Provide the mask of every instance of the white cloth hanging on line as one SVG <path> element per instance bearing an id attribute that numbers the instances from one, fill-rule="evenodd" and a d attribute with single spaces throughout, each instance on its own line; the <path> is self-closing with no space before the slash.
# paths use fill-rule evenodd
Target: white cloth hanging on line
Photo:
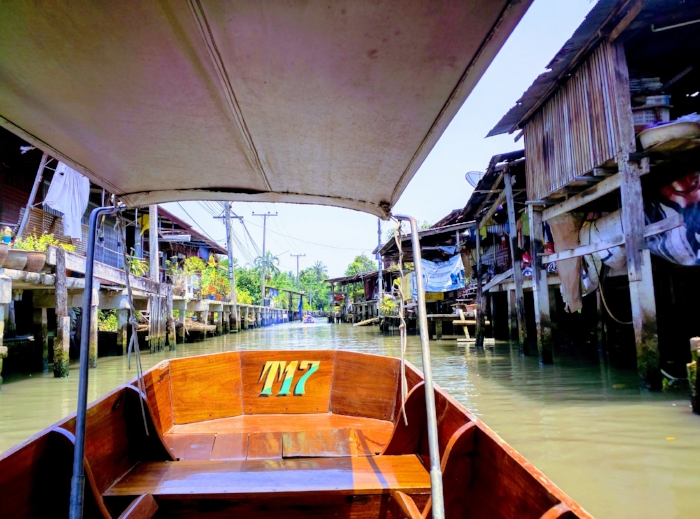
<path id="1" fill-rule="evenodd" d="M 82 240 L 82 229 L 81 220 L 87 208 L 90 191 L 90 182 L 87 178 L 63 163 L 59 161 L 47 194 L 43 203 L 57 211 L 63 213 L 63 224 L 64 234 L 76 240 Z"/>

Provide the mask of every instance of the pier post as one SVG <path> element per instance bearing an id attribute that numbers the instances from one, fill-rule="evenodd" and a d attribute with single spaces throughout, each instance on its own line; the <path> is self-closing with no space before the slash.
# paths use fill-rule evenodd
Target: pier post
<path id="1" fill-rule="evenodd" d="M 509 288 L 507 288 L 508 315 L 509 337 L 510 340 L 517 340 L 518 336 L 517 316 L 516 307 L 516 298 L 515 291 Z"/>
<path id="2" fill-rule="evenodd" d="M 167 292 L 165 303 L 166 303 L 166 337 L 168 345 L 170 351 L 176 351 L 176 333 L 174 315 L 174 305 L 172 289 L 172 285 L 166 284 L 165 285 Z"/>
<path id="3" fill-rule="evenodd" d="M 656 308 L 652 274 L 650 253 L 645 244 L 643 233 L 645 223 L 644 204 L 642 193 L 641 176 L 642 172 L 639 163 L 630 160 L 629 154 L 636 151 L 636 138 L 634 128 L 629 83 L 629 72 L 623 41 L 614 41 L 613 46 L 615 105 L 617 116 L 618 149 L 617 156 L 618 173 L 621 177 L 620 192 L 622 211 L 622 225 L 624 234 L 632 315 L 640 385 L 644 388 L 655 390 L 661 390 L 660 361 L 658 343 Z"/>
<path id="4" fill-rule="evenodd" d="M 55 285 L 56 303 L 56 317 L 57 325 L 56 336 L 54 340 L 54 377 L 59 378 L 69 377 L 69 357 L 70 335 L 70 317 L 68 311 L 68 302 L 66 270 L 65 250 L 60 247 L 56 249 Z"/>
<path id="5" fill-rule="evenodd" d="M 47 372 L 49 368 L 48 356 L 49 352 L 47 308 L 35 308 L 33 311 L 33 329 L 34 339 L 36 344 L 41 344 L 42 358 L 42 371 Z"/>
<path id="6" fill-rule="evenodd" d="M 93 287 L 90 310 L 91 314 L 90 320 L 89 339 L 89 359 L 88 364 L 90 368 L 97 368 L 98 346 L 98 322 L 99 300 L 99 282 L 95 279 Z"/>
<path id="7" fill-rule="evenodd" d="M 481 247 L 481 242 L 480 229 L 481 221 L 477 219 L 476 232 L 476 241 L 475 245 L 476 253 L 476 271 L 475 275 L 476 281 L 476 305 L 475 318 L 476 324 L 475 337 L 475 346 L 482 349 L 484 345 L 485 325 L 485 321 L 484 317 L 485 313 L 484 296 L 482 288 L 482 277 L 481 272 L 482 268 Z M 463 256 L 463 261 L 470 261 L 470 257 Z"/>
<path id="8" fill-rule="evenodd" d="M 118 309 L 117 312 L 117 350 L 121 351 L 123 356 L 128 354 L 128 340 L 129 318 L 129 309 Z"/>
<path id="9" fill-rule="evenodd" d="M 230 331 L 230 317 L 231 315 L 230 310 L 222 311 L 223 315 L 223 333 L 227 335 Z"/>
<path id="10" fill-rule="evenodd" d="M 241 324 L 243 329 L 246 330 L 248 329 L 248 317 L 249 307 L 247 306 L 246 305 L 244 313 L 242 310 L 242 320 Z"/>
<path id="11" fill-rule="evenodd" d="M 530 240 L 533 296 L 537 339 L 537 346 L 539 362 L 543 364 L 549 364 L 553 363 L 551 321 L 550 312 L 549 293 L 547 281 L 547 273 L 543 266 L 540 254 L 544 252 L 543 241 L 542 212 L 530 204 L 528 211 L 530 230 Z"/>
<path id="12" fill-rule="evenodd" d="M 223 307 L 222 305 L 222 309 L 217 311 L 215 315 L 216 333 L 217 337 L 218 336 L 222 335 L 223 331 Z"/>
<path id="13" fill-rule="evenodd" d="M 4 338 L 5 319 L 7 312 L 7 308 L 11 299 L 11 281 L 9 277 L 0 274 L 0 390 L 2 385 L 2 375 L 3 359 L 8 355 L 8 348 L 3 344 Z"/>
<path id="14" fill-rule="evenodd" d="M 516 218 L 513 191 L 513 184 L 514 178 L 511 174 L 507 164 L 506 166 L 503 179 L 505 187 L 506 199 L 509 227 L 509 245 L 511 256 L 515 289 L 515 309 L 517 325 L 517 337 L 521 354 L 527 354 L 527 336 L 525 307 L 523 287 L 522 264 L 522 257 L 517 245 Z"/>

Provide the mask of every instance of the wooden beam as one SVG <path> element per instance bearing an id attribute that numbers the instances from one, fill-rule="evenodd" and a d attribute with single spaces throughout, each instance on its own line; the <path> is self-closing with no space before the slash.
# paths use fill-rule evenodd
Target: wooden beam
<path id="1" fill-rule="evenodd" d="M 483 286 L 482 290 L 484 293 L 488 291 L 492 287 L 502 283 L 509 279 L 513 273 L 513 268 L 495 276 L 487 283 Z"/>
<path id="2" fill-rule="evenodd" d="M 69 376 L 69 356 L 70 334 L 70 317 L 68 313 L 67 299 L 68 295 L 67 288 L 66 263 L 66 257 L 67 253 L 62 249 L 54 249 L 56 260 L 55 265 L 56 279 L 55 277 L 56 307 L 56 315 L 57 327 L 56 336 L 54 342 L 54 377 L 59 378 L 63 378 Z"/>
<path id="3" fill-rule="evenodd" d="M 622 32 L 628 27 L 641 11 L 644 6 L 644 0 L 638 0 L 630 6 L 629 10 L 611 32 L 609 36 L 609 40 L 613 41 L 619 37 Z"/>
<path id="4" fill-rule="evenodd" d="M 582 206 L 618 189 L 621 184 L 621 175 L 617 174 L 605 179 L 584 191 L 571 197 L 565 201 L 546 209 L 542 213 L 542 219 L 546 221 L 556 216 L 569 212 Z"/>
<path id="5" fill-rule="evenodd" d="M 541 256 L 544 263 L 579 257 L 592 254 L 596 252 L 624 245 L 625 241 L 623 235 L 618 235 L 608 240 L 585 245 L 571 249 L 566 249 L 557 253 L 546 255 L 542 254 Z M 645 238 L 665 232 L 684 225 L 682 215 L 678 214 L 646 226 L 643 232 Z"/>
<path id="6" fill-rule="evenodd" d="M 481 236 L 478 228 L 479 222 L 477 220 L 476 243 L 476 285 L 477 283 L 476 300 L 477 304 L 475 318 L 476 316 L 476 342 L 475 346 L 479 348 L 483 347 L 485 330 L 485 322 L 484 317 L 485 313 L 484 296 L 483 297 L 484 292 L 482 286 L 482 276 L 481 271 L 482 267 L 481 248 Z"/>
<path id="7" fill-rule="evenodd" d="M 498 209 L 499 206 L 503 204 L 506 199 L 506 190 L 500 193 L 493 203 L 493 204 L 489 209 L 480 219 L 480 225 L 479 229 L 484 227 L 487 223 L 493 216 Z"/>
<path id="8" fill-rule="evenodd" d="M 504 179 L 509 226 L 509 245 L 513 269 L 513 274 L 515 286 L 515 308 L 516 312 L 519 344 L 521 353 L 527 354 L 527 337 L 525 305 L 523 288 L 522 259 L 517 240 L 517 225 L 515 211 L 515 206 L 512 186 L 514 178 L 511 174 L 509 168 L 504 169 Z"/>
<path id="9" fill-rule="evenodd" d="M 96 261 L 94 264 L 94 277 L 107 282 L 118 284 L 126 286 L 126 275 L 125 271 Z M 131 284 L 133 289 L 145 292 L 159 294 L 162 290 L 160 284 L 143 277 L 130 275 Z M 85 257 L 69 252 L 65 253 L 66 268 L 75 272 L 84 274 L 86 267 L 86 261 Z M 56 247 L 50 247 L 47 251 L 47 258 L 46 263 L 53 266 L 56 265 Z"/>
<path id="10" fill-rule="evenodd" d="M 528 211 L 530 230 L 530 239 L 532 278 L 532 285 L 537 341 L 538 358 L 541 364 L 553 364 L 552 339 L 549 294 L 547 283 L 547 274 L 543 266 L 541 256 L 543 249 L 543 229 L 541 211 L 530 205 Z"/>

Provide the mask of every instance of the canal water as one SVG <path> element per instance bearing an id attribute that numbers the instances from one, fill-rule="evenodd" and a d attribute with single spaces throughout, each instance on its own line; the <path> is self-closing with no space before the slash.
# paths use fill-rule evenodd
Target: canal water
<path id="1" fill-rule="evenodd" d="M 431 342 L 434 378 L 439 383 L 598 519 L 629 518 L 700 518 L 700 417 L 692 415 L 686 394 L 651 394 L 638 392 L 635 372 L 612 368 L 596 357 L 556 356 L 554 366 L 540 366 L 536 358 L 519 356 L 517 348 L 504 341 L 479 352 L 450 340 Z M 356 327 L 323 323 L 308 325 L 294 323 L 232 334 L 196 343 L 178 345 L 178 351 L 142 355 L 144 370 L 165 358 L 244 349 L 344 349 L 399 357 L 399 335 L 380 335 L 377 327 Z M 69 379 L 54 379 L 49 373 L 7 378 L 0 392 L 0 453 L 75 411 L 77 390 L 77 365 L 73 365 Z M 89 400 L 96 398 L 136 375 L 127 368 L 125 357 L 100 358 L 98 368 L 90 371 Z M 421 368 L 420 344 L 417 336 L 409 336 L 407 358 Z"/>

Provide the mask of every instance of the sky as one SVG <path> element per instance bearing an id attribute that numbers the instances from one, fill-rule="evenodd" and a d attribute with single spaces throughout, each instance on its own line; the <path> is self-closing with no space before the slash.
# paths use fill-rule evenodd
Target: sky
<path id="1" fill-rule="evenodd" d="M 419 221 L 434 223 L 455 209 L 464 207 L 472 191 L 464 176 L 467 171 L 484 171 L 492 155 L 522 148 L 522 141 L 514 143 L 514 135 L 503 135 L 486 139 L 485 135 L 515 103 L 572 34 L 596 2 L 592 0 L 535 0 L 525 15 L 424 162 L 392 210 L 397 213 L 414 215 Z M 337 208 L 306 205 L 234 202 L 233 207 L 235 214 L 244 217 L 245 224 L 258 249 L 262 248 L 262 218 L 251 214 L 271 212 L 279 216 L 268 218 L 266 248 L 280 258 L 280 269 L 296 272 L 296 258 L 290 254 L 306 254 L 299 258 L 299 269 L 305 269 L 319 260 L 326 264 L 331 277 L 341 276 L 355 256 L 364 253 L 370 256 L 378 241 L 376 217 L 355 211 Z M 218 242 L 225 244 L 225 230 L 222 220 L 213 218 L 211 206 L 195 202 L 184 202 L 180 204 L 164 204 L 165 208 L 189 222 Z M 234 256 L 243 264 L 247 263 L 246 257 L 256 256 L 253 247 L 246 241 L 244 228 L 237 220 L 233 225 L 235 234 L 247 245 L 245 252 L 234 247 Z M 382 237 L 391 224 L 382 221 Z"/>

